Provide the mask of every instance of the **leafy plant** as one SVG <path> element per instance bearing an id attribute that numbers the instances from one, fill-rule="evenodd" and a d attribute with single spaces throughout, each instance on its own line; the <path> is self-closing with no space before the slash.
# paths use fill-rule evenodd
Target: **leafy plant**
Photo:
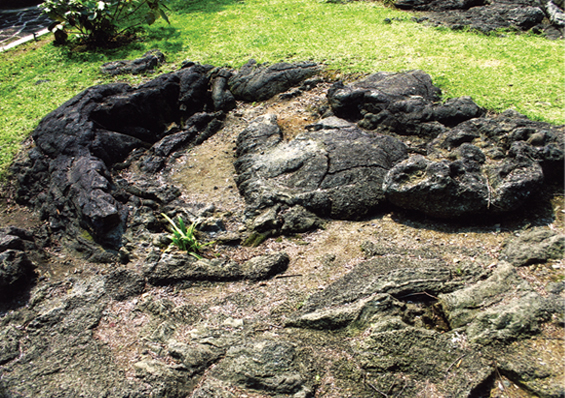
<path id="1" fill-rule="evenodd" d="M 54 33 L 56 43 L 66 43 L 69 33 L 74 33 L 87 43 L 99 46 L 105 46 L 127 31 L 131 31 L 142 24 L 152 25 L 159 17 L 170 23 L 165 12 L 167 8 L 164 4 L 165 0 L 45 0 L 40 6 L 45 14 L 54 21 L 48 29 Z"/>
<path id="2" fill-rule="evenodd" d="M 170 238 L 172 241 L 171 245 L 177 246 L 181 250 L 186 251 L 198 259 L 203 259 L 198 253 L 202 250 L 203 247 L 213 244 L 215 242 L 210 242 L 203 244 L 198 241 L 195 235 L 196 223 L 193 222 L 188 228 L 181 217 L 179 216 L 177 220 L 178 224 L 165 214 L 161 213 L 164 218 L 168 221 L 171 226 L 172 232 Z"/>

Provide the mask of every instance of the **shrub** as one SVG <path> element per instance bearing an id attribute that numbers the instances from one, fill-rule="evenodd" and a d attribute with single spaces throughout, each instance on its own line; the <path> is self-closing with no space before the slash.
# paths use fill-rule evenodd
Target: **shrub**
<path id="1" fill-rule="evenodd" d="M 126 33 L 144 24 L 150 25 L 161 17 L 170 23 L 164 10 L 168 10 L 164 4 L 168 0 L 45 0 L 40 6 L 45 14 L 54 21 L 48 29 L 54 33 L 56 42 L 62 44 L 66 42 L 69 34 L 73 33 L 77 35 L 81 41 L 94 46 L 107 46 Z"/>

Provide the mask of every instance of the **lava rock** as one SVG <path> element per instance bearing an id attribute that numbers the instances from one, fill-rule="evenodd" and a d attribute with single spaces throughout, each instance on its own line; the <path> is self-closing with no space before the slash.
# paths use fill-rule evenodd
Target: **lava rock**
<path id="1" fill-rule="evenodd" d="M 152 71 L 159 65 L 165 62 L 165 56 L 160 50 L 151 50 L 138 59 L 132 60 L 123 60 L 104 63 L 101 67 L 101 72 L 104 74 L 108 74 L 113 76 L 121 74 L 140 74 Z"/>
<path id="2" fill-rule="evenodd" d="M 485 33 L 503 29 L 511 29 L 521 31 L 526 31 L 536 27 L 538 32 L 548 28 L 548 24 L 543 24 L 545 16 L 545 7 L 540 1 L 534 0 L 493 0 L 487 1 L 473 0 L 399 0 L 394 3 L 398 8 L 422 11 L 429 11 L 424 18 L 417 19 L 418 22 L 425 22 L 434 25 L 444 25 L 456 30 L 462 29 L 465 27 Z"/>
<path id="3" fill-rule="evenodd" d="M 518 237 L 506 243 L 502 253 L 506 261 L 516 266 L 522 266 L 537 263 L 544 263 L 551 259 L 559 260 L 563 258 L 565 253 L 565 236 L 549 229 L 536 228 L 530 231 L 523 233 Z"/>
<path id="4" fill-rule="evenodd" d="M 11 325 L 0 329 L 0 366 L 16 358 L 20 355 L 20 346 L 19 341 L 22 336 L 23 338 L 23 333 Z"/>
<path id="5" fill-rule="evenodd" d="M 336 118 L 325 119 L 310 127 L 315 131 L 305 132 L 289 142 L 282 142 L 282 134 L 273 115 L 266 115 L 255 120 L 238 136 L 235 167 L 238 174 L 236 181 L 240 191 L 246 200 L 248 213 L 257 231 L 273 230 L 278 234 L 280 227 L 287 231 L 294 231 L 293 224 L 299 230 L 316 226 L 318 221 L 310 215 L 308 224 L 296 223 L 292 214 L 303 210 L 286 210 L 297 205 L 318 216 L 342 219 L 358 219 L 379 208 L 383 201 L 382 182 L 387 170 L 407 156 L 405 145 L 395 138 L 377 134 L 367 134 L 352 124 Z"/>
<path id="6" fill-rule="evenodd" d="M 36 147 L 13 164 L 12 170 L 18 182 L 18 201 L 34 206 L 48 222 L 52 232 L 76 237 L 82 235 L 85 230 L 97 242 L 110 249 L 116 250 L 122 245 L 121 238 L 125 230 L 129 211 L 123 203 L 122 192 L 113 181 L 110 170 L 116 164 L 123 162 L 134 150 L 156 146 L 152 153 L 158 157 L 153 168 L 159 170 L 167 156 L 184 144 L 203 135 L 207 137 L 219 129 L 217 115 L 193 116 L 202 111 L 210 103 L 207 74 L 213 67 L 191 64 L 178 71 L 162 75 L 151 81 L 135 88 L 120 83 L 91 87 L 65 103 L 44 118 L 32 134 Z M 175 130 L 167 127 L 173 124 L 180 125 L 182 120 L 190 120 L 189 133 L 186 137 L 177 135 L 163 141 L 165 135 L 174 135 Z M 202 129 L 205 133 L 197 134 L 190 128 Z"/>
<path id="7" fill-rule="evenodd" d="M 487 344 L 498 341 L 505 342 L 515 340 L 538 332 L 541 323 L 548 320 L 556 309 L 549 300 L 545 299 L 535 292 L 527 282 L 519 277 L 513 266 L 508 263 L 502 262 L 488 279 L 479 282 L 469 287 L 439 296 L 441 305 L 451 327 L 456 328 L 464 327 L 470 341 L 482 344 Z M 501 300 L 505 296 L 508 300 Z"/>
<path id="8" fill-rule="evenodd" d="M 309 62 L 305 62 L 293 64 L 285 63 L 279 63 L 269 66 L 258 64 L 255 60 L 251 60 L 234 75 L 230 77 L 228 82 L 231 92 L 235 98 L 249 102 L 265 100 L 285 91 L 294 86 L 299 85 L 302 81 L 311 77 L 320 71 L 320 66 L 314 63 Z"/>
<path id="9" fill-rule="evenodd" d="M 113 271 L 105 277 L 105 287 L 106 291 L 113 299 L 121 301 L 133 296 L 141 294 L 145 289 L 145 279 L 139 274 L 134 271 L 126 269 L 119 269 Z"/>
<path id="10" fill-rule="evenodd" d="M 282 273 L 287 269 L 290 259 L 286 253 L 281 252 L 279 253 L 269 254 L 255 257 L 245 262 L 241 267 L 242 273 L 246 279 L 255 280 L 260 280 L 267 279 L 275 275 Z"/>
<path id="11" fill-rule="evenodd" d="M 365 129 L 374 130 L 386 133 L 396 133 L 402 135 L 416 135 L 424 137 L 434 137 L 443 131 L 444 126 L 452 126 L 464 121 L 484 115 L 484 110 L 474 103 L 470 97 L 453 98 L 443 103 L 439 102 L 441 93 L 440 89 L 434 86 L 430 76 L 419 70 L 397 73 L 379 72 L 359 81 L 346 86 L 340 82 L 335 83 L 328 92 L 328 99 L 335 115 L 353 121 L 359 121 L 359 126 Z"/>
<path id="12" fill-rule="evenodd" d="M 233 76 L 232 72 L 224 68 L 216 68 L 209 72 L 209 76 L 211 89 L 211 95 L 215 110 L 221 110 L 227 112 L 235 108 L 236 104 L 235 98 L 229 89 L 229 79 Z"/>
<path id="13" fill-rule="evenodd" d="M 299 354 L 299 350 L 293 344 L 280 340 L 256 339 L 248 343 L 233 346 L 227 350 L 225 358 L 211 373 L 213 377 L 229 382 L 233 384 L 264 391 L 274 394 L 304 394 L 295 396 L 309 396 L 312 392 L 312 379 L 307 371 L 308 367 L 303 365 L 305 361 Z"/>
<path id="14" fill-rule="evenodd" d="M 515 145 L 509 153 L 509 157 L 497 162 L 485 164 L 485 156 L 479 148 L 469 144 L 459 146 L 456 160 L 452 161 L 447 160 L 431 161 L 419 155 L 413 156 L 393 167 L 387 175 L 383 185 L 388 200 L 393 204 L 406 209 L 417 210 L 431 216 L 443 218 L 456 218 L 475 214 L 500 213 L 511 211 L 520 207 L 529 196 L 541 187 L 543 180 L 543 173 L 540 165 L 528 156 L 526 147 Z"/>
<path id="15" fill-rule="evenodd" d="M 286 270 L 290 258 L 284 253 L 278 253 L 255 257 L 241 265 L 229 259 L 224 258 L 210 259 L 198 259 L 188 253 L 174 252 L 164 253 L 163 255 L 153 252 L 146 261 L 143 271 L 150 284 L 159 285 L 177 283 L 183 281 L 227 281 L 247 279 L 254 280 L 266 279 Z"/>

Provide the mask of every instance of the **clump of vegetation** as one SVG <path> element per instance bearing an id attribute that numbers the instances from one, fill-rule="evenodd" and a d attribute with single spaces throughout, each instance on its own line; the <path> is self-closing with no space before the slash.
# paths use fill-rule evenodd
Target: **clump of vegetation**
<path id="1" fill-rule="evenodd" d="M 181 250 L 186 251 L 197 259 L 203 259 L 198 253 L 206 246 L 213 244 L 215 242 L 201 243 L 199 242 L 195 234 L 196 230 L 196 223 L 193 222 L 188 228 L 182 219 L 179 215 L 176 223 L 169 217 L 165 214 L 161 213 L 164 218 L 168 221 L 171 227 L 171 235 L 169 236 L 172 242 L 171 245 L 175 246 Z"/>
<path id="2" fill-rule="evenodd" d="M 48 29 L 53 32 L 57 43 L 62 44 L 67 41 L 69 33 L 75 33 L 82 42 L 96 46 L 106 47 L 128 32 L 143 24 L 151 25 L 160 17 L 169 22 L 165 10 L 168 10 L 164 4 L 165 0 L 46 0 L 40 6 L 45 14 L 55 22 Z"/>

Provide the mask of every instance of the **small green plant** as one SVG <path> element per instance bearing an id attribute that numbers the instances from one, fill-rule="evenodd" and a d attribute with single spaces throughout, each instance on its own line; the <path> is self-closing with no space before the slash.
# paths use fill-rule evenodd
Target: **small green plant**
<path id="1" fill-rule="evenodd" d="M 195 235 L 196 223 L 193 222 L 188 228 L 185 224 L 181 217 L 179 216 L 176 223 L 169 217 L 165 214 L 161 213 L 164 218 L 168 221 L 171 227 L 172 231 L 170 238 L 172 241 L 171 245 L 177 246 L 180 250 L 186 251 L 197 259 L 203 259 L 198 253 L 202 250 L 203 247 L 213 244 L 215 242 L 210 242 L 203 244 L 198 241 Z"/>
<path id="2" fill-rule="evenodd" d="M 107 46 L 121 35 L 143 24 L 152 25 L 160 16 L 169 23 L 165 10 L 168 10 L 164 4 L 165 0 L 45 0 L 40 6 L 45 14 L 55 22 L 48 29 L 54 33 L 56 42 L 62 44 L 66 42 L 69 33 L 75 33 L 85 43 L 97 46 Z"/>

